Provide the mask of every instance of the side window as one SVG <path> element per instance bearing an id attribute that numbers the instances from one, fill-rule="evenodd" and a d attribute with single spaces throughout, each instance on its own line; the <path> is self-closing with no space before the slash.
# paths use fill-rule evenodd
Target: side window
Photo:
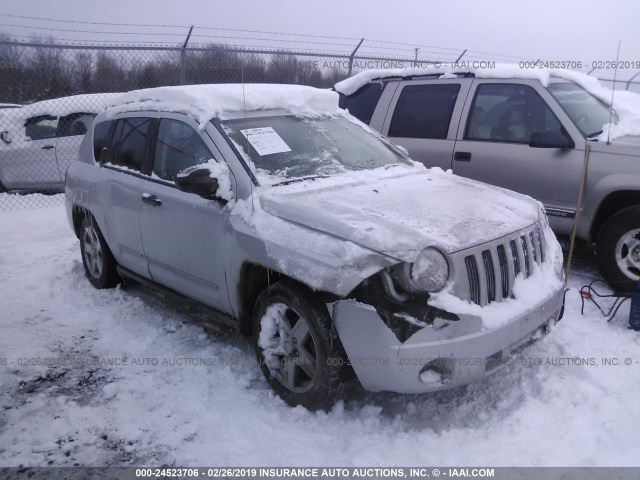
<path id="1" fill-rule="evenodd" d="M 198 133 L 189 125 L 180 121 L 168 119 L 162 119 L 159 124 L 153 166 L 153 173 L 162 179 L 174 181 L 178 173 L 187 168 L 198 164 L 205 163 L 214 157 Z"/>
<path id="2" fill-rule="evenodd" d="M 384 89 L 384 86 L 378 83 L 367 84 L 362 87 L 356 92 L 348 96 L 340 94 L 339 101 L 339 107 L 348 110 L 350 114 L 367 124 L 370 122 L 376 107 Z"/>
<path id="3" fill-rule="evenodd" d="M 58 117 L 47 115 L 43 115 L 30 118 L 25 122 L 25 133 L 28 138 L 34 140 L 46 139 L 55 137 L 58 124 Z"/>
<path id="4" fill-rule="evenodd" d="M 560 131 L 562 126 L 559 121 L 545 102 L 535 90 L 527 85 L 509 84 L 482 84 L 478 86 L 470 112 L 464 139 L 516 143 L 528 143 L 533 132 L 549 130 Z"/>
<path id="5" fill-rule="evenodd" d="M 99 162 L 101 153 L 104 148 L 108 148 L 108 140 L 109 130 L 112 123 L 111 121 L 105 121 L 107 122 L 102 122 L 96 125 L 94 129 L 94 138 L 93 142 L 94 152 L 94 159 Z"/>
<path id="6" fill-rule="evenodd" d="M 151 122 L 151 118 L 126 118 L 118 121 L 112 144 L 112 162 L 116 165 L 139 171 L 143 171 L 146 157 L 147 147 L 147 142 Z"/>
<path id="7" fill-rule="evenodd" d="M 88 128 L 96 114 L 88 113 L 74 113 L 60 118 L 57 128 L 57 137 L 61 137 L 83 135 L 88 131 Z"/>
<path id="8" fill-rule="evenodd" d="M 446 139 L 453 112 L 460 88 L 460 84 L 449 84 L 417 85 L 406 85 L 402 90 L 394 110 L 389 129 L 388 136 L 395 137 Z"/>

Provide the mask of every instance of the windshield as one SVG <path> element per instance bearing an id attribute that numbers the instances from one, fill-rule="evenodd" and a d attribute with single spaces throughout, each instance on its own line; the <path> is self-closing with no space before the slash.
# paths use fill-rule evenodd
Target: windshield
<path id="1" fill-rule="evenodd" d="M 407 157 L 387 142 L 356 124 L 346 119 L 325 117 L 315 118 L 305 118 L 294 116 L 266 116 L 243 119 L 224 120 L 221 122 L 223 129 L 252 170 L 261 184 L 277 184 L 303 178 L 333 175 L 348 171 L 371 169 L 400 163 L 409 164 Z"/>
<path id="2" fill-rule="evenodd" d="M 610 115 L 609 107 L 577 84 L 573 83 L 550 83 L 547 88 L 584 136 L 589 137 L 597 135 L 601 133 L 604 125 L 609 123 Z M 611 123 L 617 123 L 618 118 L 614 111 L 611 117 Z"/>

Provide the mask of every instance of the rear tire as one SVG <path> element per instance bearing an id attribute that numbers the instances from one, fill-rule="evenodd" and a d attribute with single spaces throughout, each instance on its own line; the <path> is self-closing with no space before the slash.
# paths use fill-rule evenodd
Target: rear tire
<path id="1" fill-rule="evenodd" d="M 599 233 L 597 247 L 597 261 L 601 273 L 614 289 L 624 291 L 632 291 L 640 278 L 640 206 L 634 206 L 621 210 L 616 213 L 604 224 Z"/>
<path id="2" fill-rule="evenodd" d="M 113 288 L 121 281 L 116 268 L 116 262 L 93 217 L 89 215 L 85 215 L 81 223 L 79 234 L 81 254 L 84 268 L 87 276 L 91 283 L 98 289 Z"/>
<path id="3" fill-rule="evenodd" d="M 293 406 L 301 405 L 310 410 L 329 409 L 338 399 L 342 395 L 347 361 L 342 345 L 336 334 L 326 307 L 310 290 L 290 281 L 280 281 L 261 293 L 256 302 L 253 311 L 252 340 L 261 369 L 271 387 L 284 401 Z"/>

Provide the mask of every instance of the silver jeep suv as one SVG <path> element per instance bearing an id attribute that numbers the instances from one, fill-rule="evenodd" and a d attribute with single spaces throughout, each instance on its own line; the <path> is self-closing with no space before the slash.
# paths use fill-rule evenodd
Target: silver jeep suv
<path id="1" fill-rule="evenodd" d="M 82 260 L 89 280 L 98 288 L 112 287 L 128 278 L 165 287 L 213 308 L 216 318 L 251 336 L 262 372 L 275 391 L 287 402 L 313 409 L 330 407 L 354 372 L 365 389 L 410 393 L 429 392 L 467 384 L 496 371 L 513 355 L 545 333 L 561 317 L 563 301 L 562 254 L 539 203 L 527 197 L 417 164 L 392 144 L 341 109 L 335 92 L 290 85 L 207 85 L 131 91 L 95 119 L 66 175 L 66 207 L 71 227 L 80 240 Z"/>

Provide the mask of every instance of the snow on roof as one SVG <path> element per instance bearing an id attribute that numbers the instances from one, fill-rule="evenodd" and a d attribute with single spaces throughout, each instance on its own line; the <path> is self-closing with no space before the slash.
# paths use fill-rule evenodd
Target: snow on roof
<path id="1" fill-rule="evenodd" d="M 162 87 L 132 91 L 125 94 L 110 104 L 109 114 L 135 110 L 161 110 L 188 114 L 194 117 L 203 125 L 218 115 L 228 112 L 279 109 L 296 114 L 309 115 L 338 112 L 338 95 L 330 90 L 297 85 L 250 84 L 207 84 L 198 85 Z"/>
<path id="2" fill-rule="evenodd" d="M 93 94 L 83 94 L 63 97 L 36 102 L 24 106 L 19 110 L 18 115 L 24 119 L 41 115 L 64 116 L 73 113 L 98 113 L 105 109 L 106 105 L 122 94 L 120 93 L 97 93 Z"/>
<path id="3" fill-rule="evenodd" d="M 31 118 L 48 115 L 55 117 L 60 117 L 76 113 L 98 113 L 104 110 L 107 104 L 123 94 L 117 93 L 97 93 L 95 94 L 83 94 L 63 97 L 35 102 L 31 104 L 25 105 L 20 108 L 8 108 L 0 110 L 0 131 L 7 131 L 9 139 L 18 141 L 27 140 L 24 127 L 27 120 Z M 6 148 L 7 144 L 0 143 L 0 148 Z M 13 142 L 13 146 L 18 145 Z"/>
<path id="4" fill-rule="evenodd" d="M 516 64 L 500 64 L 496 63 L 494 68 L 461 68 L 455 65 L 433 66 L 428 65 L 424 67 L 396 69 L 374 69 L 361 72 L 336 84 L 334 88 L 338 92 L 347 96 L 353 94 L 363 86 L 375 80 L 381 80 L 386 78 L 434 75 L 441 75 L 445 78 L 455 73 L 473 73 L 477 78 L 524 79 L 539 80 L 543 86 L 547 86 L 551 77 L 566 79 L 574 82 L 608 105 L 611 104 L 612 91 L 602 86 L 597 78 L 575 71 L 560 69 L 542 69 L 533 68 L 525 69 Z M 637 93 L 626 91 L 616 91 L 614 98 L 613 107 L 619 117 L 619 123 L 603 126 L 603 133 L 597 138 L 601 141 L 607 141 L 608 134 L 611 139 L 628 135 L 640 136 L 640 97 Z"/>

